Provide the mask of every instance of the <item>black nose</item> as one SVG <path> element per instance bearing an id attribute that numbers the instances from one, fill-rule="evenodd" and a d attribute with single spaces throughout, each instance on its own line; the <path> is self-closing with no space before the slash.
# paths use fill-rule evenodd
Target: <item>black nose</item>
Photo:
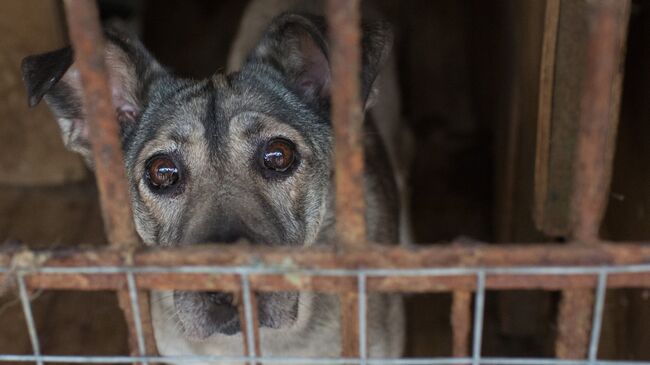
<path id="1" fill-rule="evenodd" d="M 233 295 L 228 293 L 218 292 L 207 292 L 206 294 L 208 298 L 213 304 L 218 305 L 229 306 L 233 305 Z"/>
<path id="2" fill-rule="evenodd" d="M 230 224 L 220 224 L 219 227 L 209 234 L 207 238 L 206 243 L 225 243 L 225 244 L 237 242 L 241 240 L 248 240 L 249 236 L 246 229 L 242 225 L 236 224 L 228 223 Z"/>

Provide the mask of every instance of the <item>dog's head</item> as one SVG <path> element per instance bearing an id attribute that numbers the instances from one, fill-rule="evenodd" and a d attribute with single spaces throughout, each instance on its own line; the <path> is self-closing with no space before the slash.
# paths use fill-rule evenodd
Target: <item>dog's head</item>
<path id="1" fill-rule="evenodd" d="M 332 226 L 332 134 L 329 116 L 330 90 L 330 69 L 324 23 L 321 18 L 295 14 L 285 14 L 275 19 L 240 71 L 226 75 L 219 73 L 200 81 L 177 78 L 158 64 L 138 41 L 115 29 L 106 30 L 105 59 L 108 67 L 114 105 L 120 126 L 136 226 L 143 241 L 150 245 L 168 246 L 212 242 L 224 243 L 242 241 L 257 244 L 309 245 L 322 240 Z M 43 97 L 58 120 L 66 146 L 82 155 L 92 165 L 87 123 L 82 105 L 80 80 L 71 48 L 66 48 L 50 53 L 27 57 L 22 64 L 30 105 L 36 105 Z M 229 294 L 176 291 L 174 295 L 175 313 L 186 335 L 203 339 L 215 333 L 233 334 L 239 331 L 238 314 Z M 383 23 L 364 25 L 362 80 L 365 100 L 391 42 L 390 32 Z M 276 293 L 259 295 L 260 325 L 275 328 L 290 326 L 297 316 L 299 293 Z"/>

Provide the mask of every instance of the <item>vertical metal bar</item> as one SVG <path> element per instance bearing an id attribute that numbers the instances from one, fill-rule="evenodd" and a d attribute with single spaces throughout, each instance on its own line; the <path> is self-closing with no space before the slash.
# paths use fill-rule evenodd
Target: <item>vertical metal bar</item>
<path id="1" fill-rule="evenodd" d="M 607 274 L 604 270 L 599 273 L 596 292 L 596 296 L 592 326 L 592 330 L 588 356 L 589 362 L 592 365 L 596 363 L 599 343 L 602 324 L 605 299 L 606 292 Z"/>
<path id="2" fill-rule="evenodd" d="M 597 240 L 601 221 L 603 217 L 608 199 L 608 192 L 611 179 L 612 163 L 618 117 L 618 108 L 620 96 L 620 82 L 625 44 L 625 34 L 629 18 L 630 0 L 596 0 L 588 2 L 589 40 L 588 38 L 583 91 L 580 108 L 579 129 L 577 139 L 574 186 L 572 200 L 572 224 L 573 236 L 576 240 L 585 242 Z"/>
<path id="3" fill-rule="evenodd" d="M 146 356 L 146 348 L 144 336 L 143 337 L 142 321 L 140 313 L 140 309 L 136 285 L 133 273 L 129 272 L 127 275 L 127 281 L 130 300 L 134 323 L 137 339 L 137 344 L 140 356 Z M 148 362 L 144 361 L 141 363 L 144 365 L 148 365 Z"/>
<path id="4" fill-rule="evenodd" d="M 454 357 L 465 357 L 469 356 L 469 342 L 471 327 L 470 325 L 472 312 L 471 307 L 471 292 L 463 290 L 453 291 L 453 297 L 451 313 L 451 317 L 453 344 L 452 353 Z"/>
<path id="5" fill-rule="evenodd" d="M 360 30 L 360 11 L 359 0 L 329 0 L 326 5 L 331 51 L 330 55 L 332 75 L 331 87 L 332 101 L 332 121 L 335 139 L 334 144 L 336 200 L 336 222 L 338 235 L 342 243 L 350 247 L 361 247 L 366 242 L 365 204 L 363 187 L 364 157 L 362 131 L 363 114 L 361 104 L 360 74 L 361 69 Z"/>
<path id="6" fill-rule="evenodd" d="M 79 71 L 83 93 L 83 107 L 89 126 L 89 132 L 105 229 L 109 242 L 115 246 L 135 246 L 138 242 L 133 220 L 120 137 L 120 128 L 112 102 L 105 58 L 103 34 L 99 22 L 99 16 L 95 1 L 81 0 L 64 0 L 70 37 L 75 51 L 75 66 Z"/>
<path id="7" fill-rule="evenodd" d="M 75 65 L 80 75 L 83 94 L 83 108 L 87 119 L 105 231 L 111 245 L 117 247 L 136 247 L 139 241 L 133 221 L 120 135 L 120 128 L 112 102 L 111 93 L 105 59 L 105 46 L 99 19 L 99 14 L 95 1 L 83 0 L 64 0 L 70 39 L 75 51 Z M 137 334 L 130 317 L 129 294 L 121 290 L 118 294 L 118 300 L 129 325 L 129 335 L 132 340 Z M 140 324 L 145 327 L 144 333 L 149 337 L 148 342 L 155 344 L 151 320 Z M 156 355 L 155 347 L 150 347 L 150 355 Z M 145 292 L 140 292 L 141 296 L 148 298 Z M 148 312 L 145 318 L 150 318 Z"/>
<path id="8" fill-rule="evenodd" d="M 367 353 L 367 298 L 366 275 L 361 271 L 357 276 L 358 286 L 358 298 L 359 338 L 359 349 L 360 365 L 365 365 L 368 354 Z"/>
<path id="9" fill-rule="evenodd" d="M 365 204 L 363 187 L 364 159 L 362 132 L 362 119 L 360 77 L 361 73 L 360 26 L 360 0 L 328 0 L 326 5 L 331 51 L 330 55 L 332 75 L 331 87 L 332 93 L 332 121 L 335 139 L 334 144 L 336 201 L 336 226 L 339 239 L 347 248 L 360 248 L 366 243 Z M 358 357 L 361 345 L 359 341 L 360 321 L 359 312 L 360 298 L 358 292 L 340 294 L 342 357 Z"/>
<path id="10" fill-rule="evenodd" d="M 578 359 L 585 358 L 587 351 L 588 342 L 593 303 L 593 291 L 590 289 L 574 289 L 563 291 L 558 313 L 557 326 L 558 329 L 555 347 L 556 357 L 563 359 Z"/>
<path id="11" fill-rule="evenodd" d="M 630 0 L 594 0 L 587 3 L 589 33 L 586 50 L 584 81 L 580 109 L 579 129 L 576 143 L 575 172 L 572 195 L 570 220 L 573 240 L 583 243 L 598 242 L 600 225 L 605 211 L 611 177 L 622 77 L 622 66 L 625 43 L 625 36 L 629 18 Z M 588 289 L 563 291 L 558 316 L 558 334 L 556 342 L 556 357 L 567 359 L 585 358 L 588 354 L 589 335 L 594 304 L 593 299 L 593 291 Z"/>
<path id="12" fill-rule="evenodd" d="M 485 289 L 486 275 L 484 271 L 480 271 L 477 275 L 477 286 L 475 300 L 474 327 L 472 353 L 472 361 L 473 365 L 480 365 L 481 361 L 482 338 L 484 313 Z"/>
<path id="13" fill-rule="evenodd" d="M 23 311 L 27 325 L 31 343 L 36 361 L 37 365 L 42 365 L 43 361 L 41 357 L 41 348 L 31 307 L 31 304 L 22 273 L 18 273 L 16 277 L 17 281 L 18 289 Z"/>
<path id="14" fill-rule="evenodd" d="M 355 358 L 360 356 L 359 349 L 360 351 L 360 324 L 359 309 L 360 299 L 357 291 L 340 294 L 341 326 L 342 356 L 348 358 Z"/>
<path id="15" fill-rule="evenodd" d="M 258 346 L 256 346 L 256 334 L 258 329 L 254 319 L 252 296 L 249 279 L 247 274 L 242 274 L 241 278 L 242 296 L 244 308 L 245 323 L 241 324 L 242 328 L 246 327 L 246 346 L 248 350 L 248 356 L 253 359 L 250 363 L 250 365 L 255 365 L 256 363 L 255 359 L 257 356 Z"/>

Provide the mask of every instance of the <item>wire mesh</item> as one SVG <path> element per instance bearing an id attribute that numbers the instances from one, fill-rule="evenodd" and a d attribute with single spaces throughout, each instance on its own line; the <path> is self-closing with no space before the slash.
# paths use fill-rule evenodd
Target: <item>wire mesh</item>
<path id="1" fill-rule="evenodd" d="M 436 364 L 491 364 L 606 365 L 648 365 L 650 362 L 599 360 L 597 356 L 608 275 L 624 273 L 650 274 L 650 264 L 643 265 L 593 266 L 580 267 L 576 266 L 534 267 L 430 268 L 414 269 L 309 269 L 254 266 L 210 267 L 181 266 L 177 267 L 47 267 L 18 269 L 16 277 L 27 326 L 33 346 L 34 355 L 0 355 L 0 361 L 51 363 L 129 363 L 133 362 L 190 363 L 204 362 L 219 363 L 238 362 L 280 364 L 393 364 L 413 365 Z M 126 275 L 137 328 L 142 321 L 137 305 L 136 279 L 138 274 L 151 273 L 186 273 L 220 275 L 235 274 L 240 276 L 245 312 L 246 337 L 248 352 L 245 356 L 209 356 L 197 355 L 175 356 L 66 356 L 41 355 L 36 326 L 33 319 L 25 278 L 34 273 L 99 275 L 109 273 Z M 597 277 L 595 305 L 588 358 L 581 360 L 482 357 L 481 353 L 485 296 L 488 278 L 492 275 L 506 275 L 534 275 L 538 276 L 553 275 L 589 275 Z M 476 281 L 474 316 L 474 332 L 472 344 L 472 356 L 468 358 L 438 358 L 392 359 L 367 357 L 367 323 L 366 319 L 367 297 L 367 278 L 393 276 L 411 277 L 415 280 L 424 277 L 473 275 Z M 313 358 L 268 356 L 256 352 L 253 323 L 253 307 L 251 300 L 253 293 L 248 277 L 255 275 L 274 275 L 278 274 L 330 277 L 349 277 L 357 280 L 359 304 L 359 357 L 326 358 L 317 356 Z M 138 329 L 137 334 L 141 354 L 144 354 L 145 342 L 142 331 Z M 0 271 L 8 271 L 8 268 L 0 268 Z"/>

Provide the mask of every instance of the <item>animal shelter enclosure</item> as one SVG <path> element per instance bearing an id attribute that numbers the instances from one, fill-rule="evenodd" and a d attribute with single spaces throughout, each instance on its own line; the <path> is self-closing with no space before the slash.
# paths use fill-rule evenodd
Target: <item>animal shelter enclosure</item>
<path id="1" fill-rule="evenodd" d="M 360 0 L 329 0 L 324 3 L 331 46 L 332 123 L 334 130 L 337 246 L 333 247 L 287 247 L 209 243 L 182 247 L 142 248 L 134 226 L 119 134 L 104 57 L 100 13 L 94 1 L 68 0 L 51 12 L 63 11 L 83 86 L 84 108 L 91 121 L 90 135 L 102 221 L 109 245 L 51 247 L 60 238 L 35 243 L 7 241 L 0 251 L 0 295 L 15 292 L 19 303 L 9 312 L 21 317 L 22 333 L 0 320 L 9 335 L 0 338 L 0 363 L 135 363 L 196 362 L 267 364 L 431 364 L 650 365 L 650 214 L 650 108 L 650 5 L 647 1 L 591 0 L 412 2 L 376 2 L 401 31 L 395 51 L 401 79 L 403 108 L 414 134 L 409 199 L 415 242 L 446 241 L 448 243 L 387 246 L 367 241 L 363 181 L 364 161 L 360 70 L 362 57 L 360 41 L 361 7 Z M 151 322 L 149 290 L 227 291 L 236 297 L 244 354 L 229 356 L 188 355 L 167 357 L 158 355 Z M 268 356 L 261 347 L 257 297 L 260 292 L 314 291 L 338 296 L 341 313 L 341 356 L 335 358 Z M 89 292 L 104 292 L 91 303 L 110 302 L 114 292 L 121 311 L 106 310 L 111 325 L 102 325 L 92 334 L 109 338 L 127 337 L 128 354 L 117 343 L 115 353 L 44 351 L 43 340 L 75 320 L 56 326 L 44 326 L 47 315 L 37 315 L 32 303 L 39 294 L 56 291 L 77 295 L 78 305 Z M 407 297 L 407 357 L 401 358 L 369 357 L 367 311 L 368 297 L 374 293 L 404 293 Z M 190 3 L 161 2 L 149 8 L 149 17 L 140 18 L 144 40 L 179 73 L 194 77 L 213 67 L 210 54 L 194 65 L 169 47 L 170 26 L 185 14 L 191 24 Z M 237 2 L 197 6 L 195 13 L 217 13 L 219 37 L 232 36 L 237 23 L 227 26 L 224 18 L 239 18 L 245 6 Z M 72 184 L 70 188 L 44 188 L 35 199 L 22 192 L 10 203 L 13 207 L 60 193 L 73 196 L 86 189 L 94 200 L 94 188 Z M 101 18 L 134 10 L 118 1 L 101 1 Z M 431 316 L 447 322 L 444 336 L 418 327 Z M 98 227 L 99 209 L 81 207 L 84 225 Z M 28 352 L 2 344 L 21 333 L 27 335 Z M 86 171 L 71 162 L 66 179 L 81 182 Z M 19 213 L 3 208 L 8 226 Z M 448 351 L 420 349 L 447 343 Z M 12 229 L 4 228 L 2 240 L 11 238 Z M 63 209 L 77 210 L 71 202 L 60 204 Z M 422 48 L 430 43 L 439 56 Z M 28 231 L 40 222 L 28 219 Z M 201 38 L 188 27 L 189 38 Z M 34 207 L 22 216 L 36 216 Z M 52 214 L 58 220 L 58 205 Z"/>

